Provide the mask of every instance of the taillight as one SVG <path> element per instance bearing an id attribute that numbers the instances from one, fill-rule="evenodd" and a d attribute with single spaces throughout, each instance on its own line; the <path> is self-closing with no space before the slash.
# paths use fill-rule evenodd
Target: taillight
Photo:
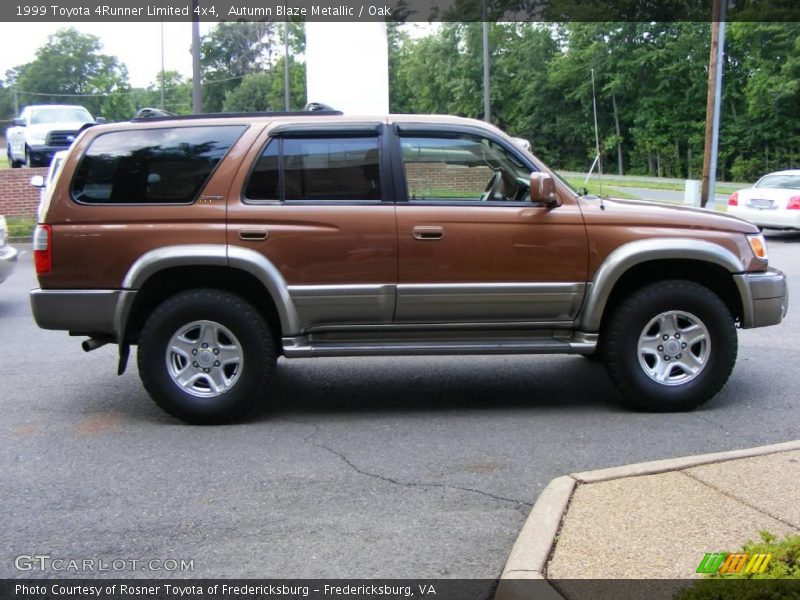
<path id="1" fill-rule="evenodd" d="M 33 248 L 35 268 L 37 274 L 44 274 L 49 273 L 52 269 L 52 226 L 45 224 L 38 224 L 34 232 L 33 241 Z"/>
<path id="2" fill-rule="evenodd" d="M 791 209 L 800 210 L 800 196 L 794 196 L 789 199 L 787 206 L 787 209 Z"/>
<path id="3" fill-rule="evenodd" d="M 728 202 L 728 206 L 738 206 L 738 192 L 734 192 L 729 198 Z"/>

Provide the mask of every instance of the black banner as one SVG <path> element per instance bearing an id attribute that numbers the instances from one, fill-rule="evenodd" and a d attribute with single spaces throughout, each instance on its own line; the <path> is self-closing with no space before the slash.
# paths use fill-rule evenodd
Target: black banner
<path id="1" fill-rule="evenodd" d="M 12 0 L 0 4 L 0 20 L 19 22 L 60 22 L 189 21 L 194 19 L 204 21 L 322 21 L 337 22 L 380 21 L 456 22 L 487 21 L 528 21 L 551 22 L 586 21 L 590 22 L 625 21 L 647 22 L 656 21 L 708 21 L 712 19 L 713 0 L 37 0 Z M 800 22 L 800 3 L 795 0 L 728 0 L 726 21 L 769 21 Z"/>

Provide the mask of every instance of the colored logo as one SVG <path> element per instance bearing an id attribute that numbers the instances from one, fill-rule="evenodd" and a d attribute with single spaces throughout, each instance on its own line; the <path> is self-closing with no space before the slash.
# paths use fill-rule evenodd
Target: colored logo
<path id="1" fill-rule="evenodd" d="M 696 570 L 697 573 L 712 574 L 735 574 L 739 573 L 752 574 L 763 573 L 772 557 L 772 554 L 731 553 L 722 552 L 716 553 L 706 553 Z"/>

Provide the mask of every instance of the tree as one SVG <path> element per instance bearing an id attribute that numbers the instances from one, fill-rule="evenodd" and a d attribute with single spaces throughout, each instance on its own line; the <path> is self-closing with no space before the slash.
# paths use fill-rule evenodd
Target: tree
<path id="1" fill-rule="evenodd" d="M 248 75 L 242 80 L 240 85 L 226 94 L 223 106 L 224 112 L 258 112 L 284 110 L 284 86 L 283 57 L 276 64 L 272 72 L 266 71 L 259 73 Z M 301 63 L 291 63 L 290 68 L 290 109 L 298 110 L 302 108 L 306 101 L 305 72 L 305 65 Z"/>
<path id="2" fill-rule="evenodd" d="M 101 53 L 102 46 L 98 37 L 80 33 L 75 28 L 61 29 L 49 38 L 48 42 L 37 51 L 36 57 L 32 62 L 15 68 L 9 74 L 13 85 L 18 91 L 21 106 L 36 103 L 54 103 L 63 102 L 83 105 L 94 114 L 103 114 L 108 118 L 120 118 L 119 110 L 125 111 L 124 103 L 116 98 L 109 103 L 107 95 L 122 96 L 130 91 L 127 70 L 115 57 Z M 112 112 L 106 115 L 102 112 L 104 108 Z"/>

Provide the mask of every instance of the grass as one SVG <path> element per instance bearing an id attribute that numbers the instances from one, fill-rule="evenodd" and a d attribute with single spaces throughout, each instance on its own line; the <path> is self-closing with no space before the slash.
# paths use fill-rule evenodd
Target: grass
<path id="1" fill-rule="evenodd" d="M 671 182 L 657 182 L 649 180 L 637 180 L 634 176 L 629 179 L 603 179 L 603 186 L 608 185 L 618 187 L 631 187 L 660 190 L 675 191 L 684 191 L 684 184 Z M 747 186 L 748 184 L 717 183 L 715 186 L 716 193 L 723 194 L 730 194 Z"/>
<path id="2" fill-rule="evenodd" d="M 588 182 L 586 185 L 583 178 L 568 176 L 562 178 L 566 181 L 575 189 L 586 188 L 590 194 L 601 196 L 599 195 L 623 199 L 639 199 L 639 196 L 633 195 L 625 192 L 607 184 L 604 179 L 601 185 L 597 180 Z"/>
<path id="3" fill-rule="evenodd" d="M 36 224 L 36 218 L 32 217 L 7 217 L 6 219 L 8 228 L 7 235 L 10 237 L 31 237 Z"/>
<path id="4" fill-rule="evenodd" d="M 9 168 L 9 165 L 7 157 L 5 154 L 1 154 L 0 157 L 0 169 L 5 169 Z"/>

